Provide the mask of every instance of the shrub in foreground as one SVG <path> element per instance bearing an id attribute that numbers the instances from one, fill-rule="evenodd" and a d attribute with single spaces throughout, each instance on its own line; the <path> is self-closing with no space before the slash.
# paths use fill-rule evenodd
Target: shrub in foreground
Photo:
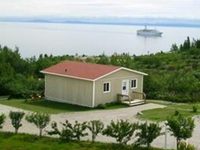
<path id="1" fill-rule="evenodd" d="M 192 112 L 195 113 L 197 113 L 198 109 L 198 108 L 195 104 L 192 108 Z"/>
<path id="2" fill-rule="evenodd" d="M 185 142 L 180 142 L 178 146 L 178 149 L 176 150 L 195 150 L 195 147 L 193 145 L 189 144 L 188 144 Z"/>
<path id="3" fill-rule="evenodd" d="M 52 130 L 47 132 L 49 133 L 47 134 L 52 135 L 58 135 L 61 141 L 66 141 L 68 142 L 72 140 L 73 134 L 72 130 L 68 127 L 71 126 L 71 123 L 68 122 L 68 120 L 66 120 L 65 123 L 61 123 L 62 125 L 63 126 L 61 130 L 58 129 L 58 126 L 56 122 L 53 122 L 51 125 Z"/>
<path id="4" fill-rule="evenodd" d="M 4 121 L 5 123 L 6 116 L 3 114 L 1 114 L 0 117 L 0 129 L 4 128 L 3 127 Z"/>
<path id="5" fill-rule="evenodd" d="M 116 122 L 112 121 L 111 122 L 109 126 L 108 124 L 106 128 L 103 132 L 103 135 L 105 135 L 115 138 L 118 143 L 123 144 L 128 144 L 126 143 L 130 140 L 138 126 L 138 124 L 133 123 L 135 124 L 129 123 L 127 120 L 123 121 L 125 120 L 121 120 Z"/>
<path id="6" fill-rule="evenodd" d="M 192 134 L 195 126 L 194 121 L 191 117 L 186 118 L 180 114 L 178 116 L 174 116 L 174 115 L 168 118 L 167 121 L 166 125 L 170 126 L 169 127 L 169 129 L 172 133 L 172 135 L 176 137 L 177 144 L 177 148 L 178 150 L 178 146 L 181 140 L 185 140 L 193 136 L 192 135 Z"/>
<path id="7" fill-rule="evenodd" d="M 73 138 L 79 141 L 80 141 L 80 138 L 88 135 L 89 134 L 85 132 L 87 128 L 87 122 L 80 123 L 77 121 L 75 121 L 75 124 L 71 126 L 71 129 L 73 133 Z"/>
<path id="8" fill-rule="evenodd" d="M 27 121 L 34 124 L 39 130 L 39 136 L 42 137 L 42 132 L 44 128 L 48 125 L 50 121 L 50 117 L 49 114 L 41 113 L 33 113 L 28 115 L 27 114 L 26 119 Z"/>
<path id="9" fill-rule="evenodd" d="M 91 120 L 93 121 L 88 122 L 87 128 L 89 129 L 92 134 L 92 142 L 94 142 L 96 138 L 97 135 L 103 131 L 104 127 L 104 126 L 103 122 L 102 122 L 98 120 Z"/>
<path id="10" fill-rule="evenodd" d="M 15 128 L 15 133 L 17 134 L 19 129 L 22 125 L 21 121 L 25 113 L 23 112 L 17 112 L 11 111 L 9 114 L 9 118 L 10 116 L 12 126 Z"/>
<path id="11" fill-rule="evenodd" d="M 48 131 L 48 134 L 51 135 L 59 135 L 60 139 L 65 141 L 76 140 L 80 141 L 80 138 L 88 135 L 89 134 L 85 132 L 87 128 L 87 122 L 80 123 L 77 121 L 76 120 L 74 125 L 73 125 L 67 120 L 66 119 L 65 123 L 61 123 L 63 127 L 61 130 L 59 130 L 56 122 L 53 122 L 51 126 L 53 130 L 52 131 Z"/>
<path id="12" fill-rule="evenodd" d="M 148 149 L 151 145 L 150 144 L 152 143 L 154 139 L 155 139 L 159 136 L 161 131 L 161 127 L 157 124 L 155 123 L 151 123 L 149 124 L 146 122 L 141 124 L 138 126 L 139 132 L 135 135 L 138 136 L 138 141 L 137 139 L 136 144 L 141 145 L 145 145 L 143 144 L 147 145 Z"/>

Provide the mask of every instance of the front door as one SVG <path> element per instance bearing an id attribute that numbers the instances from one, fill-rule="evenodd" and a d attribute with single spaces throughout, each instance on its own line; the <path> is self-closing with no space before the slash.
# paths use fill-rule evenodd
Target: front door
<path id="1" fill-rule="evenodd" d="M 129 80 L 122 80 L 122 94 L 124 95 L 128 95 L 129 93 Z"/>

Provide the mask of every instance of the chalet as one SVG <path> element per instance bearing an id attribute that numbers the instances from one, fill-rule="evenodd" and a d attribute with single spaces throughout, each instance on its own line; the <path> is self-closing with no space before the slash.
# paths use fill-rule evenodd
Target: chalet
<path id="1" fill-rule="evenodd" d="M 86 63 L 82 62 L 70 61 L 64 61 L 60 63 L 52 66 L 41 71 L 41 72 L 45 74 L 45 98 L 48 100 L 67 103 L 73 104 L 90 107 L 95 107 L 99 105 L 99 104 L 103 104 L 117 101 L 121 101 L 130 105 L 135 104 L 144 103 L 143 82 L 143 77 L 148 74 L 145 73 L 118 66 L 105 65 Z"/>

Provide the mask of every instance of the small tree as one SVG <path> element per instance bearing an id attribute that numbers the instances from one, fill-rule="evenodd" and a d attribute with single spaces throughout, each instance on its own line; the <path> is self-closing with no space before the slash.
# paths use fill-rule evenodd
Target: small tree
<path id="1" fill-rule="evenodd" d="M 140 145 L 142 144 L 146 144 L 148 148 L 152 145 L 150 145 L 153 141 L 153 140 L 159 136 L 161 131 L 161 127 L 157 124 L 156 123 L 152 123 L 148 124 L 146 121 L 146 123 L 140 124 L 138 127 L 140 131 L 135 135 L 139 137 L 136 143 Z"/>
<path id="2" fill-rule="evenodd" d="M 195 126 L 194 121 L 191 117 L 186 118 L 184 117 L 180 114 L 177 116 L 173 116 L 168 118 L 167 121 L 166 125 L 170 126 L 169 127 L 169 129 L 172 133 L 172 135 L 176 137 L 177 144 L 177 148 L 178 150 L 178 146 L 181 140 L 186 140 L 186 139 L 191 137 Z"/>
<path id="3" fill-rule="evenodd" d="M 34 113 L 27 115 L 26 118 L 27 121 L 34 124 L 38 129 L 39 127 L 39 136 L 42 137 L 42 132 L 45 127 L 49 124 L 50 120 L 50 116 L 48 114 L 42 113 Z"/>
<path id="4" fill-rule="evenodd" d="M 0 117 L 0 129 L 4 128 L 3 127 L 4 121 L 5 123 L 6 116 L 3 114 L 1 114 Z"/>
<path id="5" fill-rule="evenodd" d="M 92 135 L 92 142 L 94 142 L 96 138 L 97 135 L 103 131 L 104 126 L 103 122 L 102 122 L 98 120 L 93 120 L 89 122 L 88 123 L 87 128 L 91 131 Z"/>
<path id="6" fill-rule="evenodd" d="M 62 130 L 59 130 L 57 126 L 57 123 L 52 123 L 52 128 L 53 130 L 48 132 L 49 135 L 59 135 L 61 140 L 69 141 L 71 140 L 75 140 L 73 139 L 80 141 L 80 138 L 85 136 L 89 134 L 84 132 L 87 128 L 87 122 L 80 123 L 77 121 L 76 120 L 74 125 L 72 125 L 67 119 L 65 123 L 61 123 L 63 126 Z"/>
<path id="7" fill-rule="evenodd" d="M 9 114 L 9 118 L 10 116 L 12 126 L 15 128 L 15 134 L 19 133 L 18 132 L 18 129 L 22 126 L 21 121 L 25 113 L 23 112 L 12 112 L 12 110 Z"/>
<path id="8" fill-rule="evenodd" d="M 72 132 L 73 134 L 73 138 L 79 141 L 80 141 L 80 138 L 88 135 L 88 133 L 85 133 L 85 131 L 87 128 L 87 122 L 80 123 L 77 121 L 76 120 L 74 126 L 71 127 Z"/>
<path id="9" fill-rule="evenodd" d="M 48 131 L 48 134 L 51 135 L 59 135 L 60 140 L 63 141 L 67 141 L 67 142 L 71 140 L 72 140 L 73 136 L 73 133 L 71 129 L 70 128 L 72 127 L 71 123 L 67 122 L 69 121 L 67 119 L 65 123 L 61 123 L 63 126 L 62 130 L 59 130 L 56 122 L 53 122 L 51 125 L 52 129 L 53 129 L 52 131 Z"/>
<path id="10" fill-rule="evenodd" d="M 127 144 L 127 143 L 131 138 L 138 126 L 138 124 L 134 124 L 130 123 L 126 120 L 127 121 L 121 120 L 116 122 L 112 121 L 111 121 L 110 125 L 108 125 L 106 129 L 103 131 L 103 135 L 111 136 L 111 137 L 115 138 L 118 143 L 123 144 Z"/>

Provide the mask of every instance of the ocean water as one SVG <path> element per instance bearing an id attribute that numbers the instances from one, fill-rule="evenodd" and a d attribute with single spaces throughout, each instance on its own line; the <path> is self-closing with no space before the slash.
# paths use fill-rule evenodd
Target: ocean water
<path id="1" fill-rule="evenodd" d="M 162 37 L 148 37 L 148 38 L 137 36 L 136 31 L 143 28 L 145 26 L 124 25 L 108 25 L 86 24 L 76 24 L 42 23 L 28 23 L 6 22 L 0 22 L 0 44 L 3 46 L 7 46 L 13 48 L 18 47 L 23 58 L 24 57 L 39 56 L 39 54 L 44 53 L 56 55 L 75 54 L 98 55 L 104 53 L 108 55 L 115 53 L 126 53 L 138 55 L 150 53 L 155 53 L 161 51 L 169 51 L 173 43 L 181 44 L 188 36 L 192 39 L 200 39 L 200 28 L 196 27 L 179 27 L 149 26 L 149 28 L 156 29 L 164 33 Z"/>

